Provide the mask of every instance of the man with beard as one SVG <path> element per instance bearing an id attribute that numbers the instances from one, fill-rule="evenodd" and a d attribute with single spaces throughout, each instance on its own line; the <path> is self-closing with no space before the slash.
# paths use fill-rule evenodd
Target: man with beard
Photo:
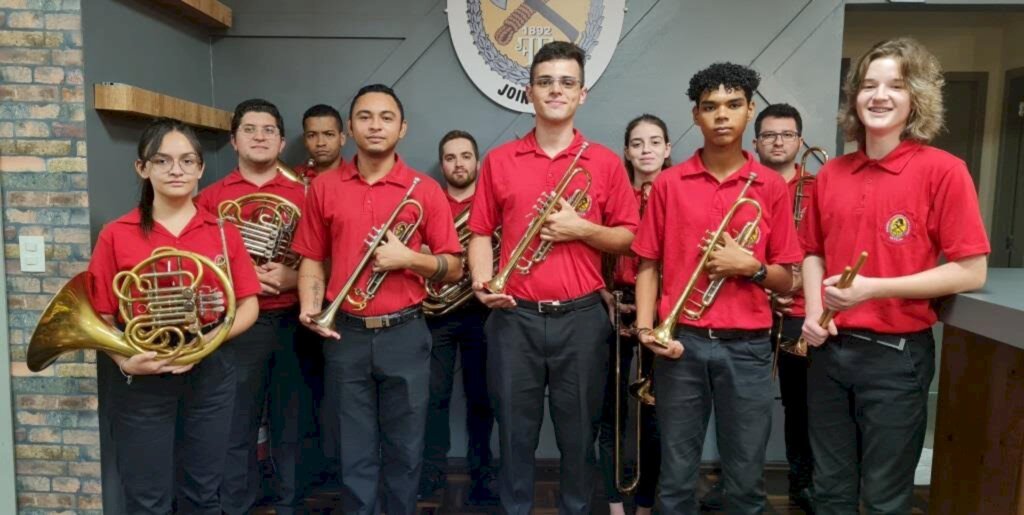
<path id="1" fill-rule="evenodd" d="M 408 166 L 394 151 L 407 129 L 403 107 L 393 89 L 379 83 L 361 88 L 350 105 L 349 132 L 358 149 L 355 159 L 336 171 L 320 176 L 311 186 L 293 248 L 305 258 L 299 269 L 300 322 L 329 341 L 324 343 L 325 369 L 325 401 L 332 410 L 331 430 L 340 436 L 338 453 L 343 512 L 353 514 L 377 513 L 378 484 L 383 484 L 383 512 L 394 515 L 414 513 L 421 466 L 429 389 L 431 338 L 420 305 L 425 296 L 423 278 L 449 283 L 462 276 L 461 249 L 444 195 L 436 181 Z M 372 254 L 372 265 L 356 270 L 368 252 L 364 242 L 387 222 L 414 185 L 410 197 L 422 206 L 422 220 L 405 245 L 394 233 L 398 223 L 414 224 L 418 213 L 411 205 L 401 209 L 383 241 Z M 371 273 L 388 272 L 374 296 L 360 295 L 353 289 L 340 303 L 333 326 L 323 327 L 312 320 L 324 308 L 324 303 L 339 297 L 343 286 L 357 272 L 354 285 L 365 292 Z M 434 254 L 418 251 L 425 245 Z M 327 261 L 330 265 L 329 283 L 327 277 Z"/>
<path id="2" fill-rule="evenodd" d="M 220 488 L 221 508 L 227 514 L 248 513 L 260 496 L 260 476 L 258 472 L 256 446 L 259 425 L 269 390 L 269 415 L 272 453 L 278 478 L 278 499 L 274 505 L 278 513 L 292 513 L 302 502 L 303 481 L 299 476 L 299 444 L 304 430 L 298 422 L 300 401 L 306 388 L 297 357 L 295 340 L 297 317 L 296 271 L 283 263 L 273 261 L 255 266 L 262 289 L 259 298 L 260 314 L 254 326 L 234 340 L 238 344 L 224 347 L 236 369 L 235 405 L 223 483 Z M 254 193 L 274 194 L 301 207 L 305 196 L 304 185 L 287 178 L 277 170 L 278 158 L 285 145 L 283 120 L 275 105 L 263 99 L 249 99 L 237 105 L 232 120 L 231 143 L 238 155 L 238 166 L 225 177 L 201 191 L 195 202 L 198 206 L 216 215 L 220 204 Z M 244 208 L 243 217 L 252 216 Z"/>
<path id="3" fill-rule="evenodd" d="M 318 104 L 307 109 L 303 116 L 303 141 L 309 157 L 307 163 L 295 167 L 295 171 L 310 181 L 321 173 L 338 168 L 342 165 L 343 160 L 341 152 L 346 140 L 343 130 L 343 124 L 340 114 L 334 107 L 324 104 Z"/>
<path id="4" fill-rule="evenodd" d="M 466 428 L 468 435 L 468 459 L 472 484 L 466 500 L 469 505 L 495 505 L 498 498 L 492 487 L 494 475 L 489 466 L 491 461 L 490 440 L 494 417 L 488 396 L 486 380 L 486 343 L 483 326 L 488 311 L 478 300 L 472 298 L 461 306 L 443 315 L 427 318 L 433 338 L 431 369 L 430 397 L 424 453 L 424 470 L 420 483 L 420 498 L 428 497 L 446 485 L 444 468 L 450 445 L 449 409 L 455 372 L 456 351 L 460 351 L 463 385 L 466 397 Z M 452 216 L 456 218 L 470 209 L 475 194 L 478 169 L 478 146 L 472 135 L 465 131 L 453 130 L 446 134 L 439 142 L 439 156 L 442 172 L 447 183 L 446 191 Z"/>

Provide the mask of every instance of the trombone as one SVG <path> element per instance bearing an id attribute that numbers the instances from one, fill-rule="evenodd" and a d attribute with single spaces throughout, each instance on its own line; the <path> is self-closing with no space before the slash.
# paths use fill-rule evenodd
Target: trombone
<path id="1" fill-rule="evenodd" d="M 613 312 L 615 336 L 615 377 L 613 386 L 615 390 L 614 429 L 614 464 L 616 489 L 624 495 L 631 495 L 636 489 L 640 481 L 641 459 L 642 411 L 644 406 L 655 406 L 655 398 L 651 390 L 651 378 L 643 376 L 641 345 L 637 343 L 634 354 L 638 379 L 628 386 L 629 396 L 634 398 L 636 402 L 635 445 L 635 474 L 628 481 L 624 479 L 625 471 L 623 441 L 623 419 L 628 417 L 628 403 L 625 407 L 627 412 L 623 414 L 622 381 L 621 333 L 622 324 L 620 306 L 622 299 L 622 291 L 613 291 L 614 303 Z"/>

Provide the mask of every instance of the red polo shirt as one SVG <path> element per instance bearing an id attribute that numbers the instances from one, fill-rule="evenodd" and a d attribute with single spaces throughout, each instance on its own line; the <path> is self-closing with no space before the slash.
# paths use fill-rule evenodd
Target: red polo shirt
<path id="1" fill-rule="evenodd" d="M 801 317 L 805 317 L 805 300 L 802 291 L 802 287 L 793 292 L 793 302 L 791 305 L 791 311 L 788 316 Z M 802 193 L 803 197 L 801 204 L 801 212 L 805 218 L 808 207 L 813 200 L 814 184 L 813 180 L 804 182 Z M 791 206 L 795 206 L 796 191 L 798 183 L 797 178 L 801 175 L 800 166 L 796 165 L 796 174 L 787 182 L 790 204 Z M 790 211 L 793 212 L 793 207 Z"/>
<path id="2" fill-rule="evenodd" d="M 344 166 L 344 158 L 340 162 L 339 166 L 322 172 L 318 172 L 316 167 L 308 165 L 308 163 L 304 163 L 296 165 L 292 168 L 299 176 L 305 178 L 307 183 L 311 183 L 311 181 L 320 175 L 339 169 Z"/>
<path id="3" fill-rule="evenodd" d="M 407 166 L 397 155 L 395 165 L 386 176 L 371 185 L 359 174 L 356 161 L 344 165 L 337 173 L 321 174 L 311 185 L 293 248 L 305 257 L 319 261 L 331 260 L 330 276 L 325 299 L 333 301 L 366 252 L 366 241 L 372 229 L 385 223 L 416 178 L 421 179 L 411 197 L 421 203 L 424 210 L 423 220 L 408 244 L 408 248 L 419 249 L 425 244 L 436 254 L 461 254 L 462 250 L 455 232 L 453 219 L 444 194 L 437 182 L 428 176 Z M 342 303 L 342 310 L 358 316 L 371 316 L 392 313 L 420 303 L 426 296 L 423 278 L 409 270 L 391 271 L 375 297 L 363 311 L 355 312 L 347 301 Z M 412 223 L 415 217 L 414 209 L 407 206 L 401 212 L 398 221 Z M 364 290 L 372 268 L 368 265 L 355 285 Z"/>
<path id="4" fill-rule="evenodd" d="M 444 191 L 453 219 L 458 217 L 464 210 L 471 208 L 474 199 L 477 193 L 475 192 L 465 199 L 460 201 L 451 196 L 446 188 Z"/>
<path id="5" fill-rule="evenodd" d="M 990 246 L 982 220 L 973 183 L 965 163 L 947 152 L 910 140 L 906 140 L 880 160 L 869 159 L 862 150 L 829 161 L 817 176 L 816 191 L 801 227 L 801 240 L 806 253 L 824 257 L 827 277 L 841 274 L 845 266 L 852 265 L 861 251 L 866 251 L 870 254 L 859 274 L 871 277 L 896 277 L 914 274 L 936 267 L 940 252 L 950 262 L 990 253 Z M 929 299 L 891 299 L 871 300 L 836 315 L 835 322 L 839 328 L 870 330 L 883 333 L 903 333 L 923 330 L 932 326 L 938 319 Z"/>
<path id="6" fill-rule="evenodd" d="M 616 264 L 613 275 L 613 284 L 616 286 L 623 286 L 634 287 L 636 283 L 636 277 L 639 267 L 639 258 L 634 256 L 621 255 L 616 258 Z M 634 188 L 633 190 L 638 206 L 641 200 L 642 190 Z"/>
<path id="7" fill-rule="evenodd" d="M 535 214 L 534 207 L 542 193 L 552 191 L 565 174 L 583 142 L 583 135 L 577 131 L 571 144 L 553 158 L 548 157 L 538 145 L 533 131 L 520 139 L 509 142 L 491 151 L 484 159 L 470 221 L 470 230 L 477 234 L 491 234 L 498 226 L 502 227 L 501 255 L 500 266 L 504 267 Z M 596 291 L 604 287 L 601 271 L 601 256 L 599 251 L 581 241 L 555 243 L 546 260 L 533 266 L 529 274 L 512 273 L 505 293 L 531 301 L 570 300 Z M 608 227 L 624 227 L 633 233 L 638 223 L 638 209 L 635 196 L 631 195 L 628 179 L 619 156 L 602 145 L 592 143 L 583 153 L 577 165 L 589 171 L 592 181 L 589 193 L 591 200 L 589 208 L 582 216 L 592 222 Z M 568 198 L 577 189 L 585 187 L 586 178 L 578 175 L 571 182 L 564 196 Z M 532 244 L 534 249 L 539 242 L 538 236 Z"/>
<path id="8" fill-rule="evenodd" d="M 245 178 L 237 167 L 225 177 L 203 189 L 195 199 L 197 205 L 218 217 L 218 205 L 227 200 L 233 200 L 252 193 L 265 193 L 277 195 L 293 203 L 301 209 L 304 203 L 306 186 L 289 179 L 279 172 L 275 172 L 275 177 L 262 185 L 258 186 Z M 298 302 L 297 291 L 293 290 L 273 296 L 259 296 L 260 310 L 280 309 L 295 306 Z M 243 216 L 248 217 L 252 215 L 252 209 L 243 210 Z"/>
<path id="9" fill-rule="evenodd" d="M 785 183 L 778 173 L 759 164 L 745 151 L 746 163 L 721 183 L 708 172 L 701 159 L 701 148 L 688 160 L 665 171 L 655 180 L 645 215 L 632 246 L 633 251 L 640 257 L 661 261 L 663 271 L 659 315 L 664 320 L 678 299 L 694 271 L 702 254 L 699 247 L 706 232 L 715 230 L 737 199 L 751 172 L 758 174 L 745 196 L 758 202 L 762 209 L 762 218 L 758 226 L 759 236 L 753 248 L 754 256 L 764 264 L 791 264 L 801 262 L 802 255 L 793 222 L 791 209 Z M 767 295 L 762 287 L 744 278 L 731 278 L 724 282 L 715 301 L 697 321 L 691 321 L 681 314 L 680 323 L 704 328 L 757 330 L 770 328 L 772 317 Z M 755 209 L 748 205 L 740 209 L 729 225 L 730 234 L 736 235 L 755 214 Z M 695 287 L 702 290 L 708 285 L 707 274 L 703 272 Z"/>
<path id="10" fill-rule="evenodd" d="M 153 250 L 159 247 L 171 247 L 200 254 L 214 260 L 223 255 L 223 244 L 217 218 L 200 208 L 177 237 L 172 234 L 157 221 L 148 235 L 144 235 L 141 228 L 141 218 L 138 209 L 134 209 L 121 217 L 105 225 L 99 235 L 88 269 L 95 279 L 92 304 L 100 314 L 113 315 L 119 313 L 118 300 L 113 291 L 113 279 L 118 272 L 130 270 L 152 254 Z M 230 224 L 225 224 L 224 233 L 227 244 L 234 292 L 237 300 L 260 293 L 260 286 L 238 230 Z M 215 287 L 212 273 L 206 272 L 202 284 Z M 203 323 L 215 322 L 219 316 L 214 314 L 204 314 Z M 194 273 L 195 269 L 190 262 L 184 261 L 185 268 Z M 166 271 L 165 262 L 157 266 L 162 271 Z M 137 304 L 137 314 L 141 314 L 141 305 Z"/>

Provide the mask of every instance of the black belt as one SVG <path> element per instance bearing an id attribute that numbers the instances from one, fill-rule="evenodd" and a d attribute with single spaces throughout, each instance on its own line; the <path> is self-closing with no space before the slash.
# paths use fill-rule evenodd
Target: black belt
<path id="1" fill-rule="evenodd" d="M 897 350 L 903 350 L 908 340 L 931 330 L 930 329 L 912 333 L 901 333 L 891 334 L 879 333 L 867 330 L 839 330 L 839 336 L 851 338 L 881 345 L 893 348 Z"/>
<path id="2" fill-rule="evenodd" d="M 420 305 L 415 305 L 393 313 L 375 316 L 363 317 L 353 315 L 339 311 L 337 317 L 337 321 L 342 324 L 352 327 L 370 329 L 378 329 L 392 327 L 416 318 L 422 317 L 423 313 Z"/>
<path id="3" fill-rule="evenodd" d="M 702 328 L 686 325 L 679 325 L 676 330 L 683 333 L 708 339 L 726 340 L 745 339 L 753 339 L 769 336 L 769 329 L 748 330 L 736 329 L 724 329 Z"/>
<path id="4" fill-rule="evenodd" d="M 547 301 L 535 302 L 517 298 L 515 300 L 517 307 L 543 314 L 562 314 L 591 306 L 601 302 L 601 295 L 595 292 L 578 298 L 565 301 Z"/>

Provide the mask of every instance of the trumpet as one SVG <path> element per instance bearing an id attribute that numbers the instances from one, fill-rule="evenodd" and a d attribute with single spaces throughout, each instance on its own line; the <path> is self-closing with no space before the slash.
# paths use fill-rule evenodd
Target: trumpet
<path id="1" fill-rule="evenodd" d="M 452 312 L 474 296 L 471 276 L 467 273 L 458 281 L 450 284 L 428 281 L 424 284 L 428 296 L 423 303 L 423 309 L 426 316 L 437 317 Z M 458 216 L 455 220 L 455 226 L 461 247 L 465 250 L 472 235 L 468 225 L 469 216 L 471 208 L 467 207 Z M 494 260 L 493 266 L 497 268 L 500 258 L 501 227 L 498 227 L 492 237 L 492 249 Z"/>
<path id="2" fill-rule="evenodd" d="M 388 272 L 373 272 L 368 279 L 365 290 L 356 287 L 355 283 L 369 264 L 375 252 L 381 245 L 388 231 L 392 231 L 403 244 L 407 244 L 421 223 L 424 213 L 422 205 L 411 196 L 421 178 L 414 178 L 412 184 L 384 224 L 371 230 L 365 242 L 367 250 L 338 294 L 327 308 L 312 317 L 312 321 L 320 327 L 328 330 L 333 329 L 337 312 L 343 302 L 348 301 L 354 311 L 362 311 L 376 295 Z M 406 206 L 412 206 L 416 211 L 416 218 L 413 223 L 397 222 L 398 217 Z"/>
<path id="3" fill-rule="evenodd" d="M 744 225 L 734 240 L 738 245 L 747 250 L 751 249 L 756 242 L 758 232 L 757 228 L 762 216 L 762 207 L 754 199 L 745 197 L 748 190 L 758 175 L 751 172 L 737 199 L 725 216 L 714 233 L 708 232 L 699 248 L 703 253 L 695 269 L 683 291 L 667 318 L 653 330 L 652 334 L 656 344 L 664 348 L 668 348 L 668 343 L 673 340 L 675 328 L 682 313 L 690 320 L 698 320 L 713 303 L 726 278 L 719 278 L 709 282 L 705 289 L 701 290 L 696 287 L 698 281 L 703 275 L 708 261 L 714 251 L 724 246 L 723 236 L 726 232 L 732 220 L 744 205 L 749 205 L 757 210 L 755 217 Z M 700 296 L 692 299 L 695 294 Z"/>
<path id="4" fill-rule="evenodd" d="M 526 257 L 526 253 L 531 247 L 534 239 L 538 237 L 544 224 L 550 216 L 559 207 L 559 202 L 576 176 L 581 175 L 587 180 L 585 187 L 574 191 L 567 202 L 577 211 L 585 211 L 589 205 L 590 200 L 588 193 L 592 182 L 590 173 L 585 169 L 576 165 L 582 154 L 590 144 L 584 141 L 567 170 L 553 191 L 542 193 L 534 208 L 536 212 L 522 237 L 512 252 L 508 261 L 495 277 L 488 282 L 487 289 L 493 293 L 503 293 L 513 271 L 517 271 L 521 274 L 528 274 L 534 265 L 546 259 L 554 244 L 550 241 L 540 241 L 530 255 Z"/>
<path id="5" fill-rule="evenodd" d="M 854 265 L 845 267 L 835 288 L 844 289 L 849 287 L 868 258 L 868 252 L 862 251 Z M 801 336 L 788 352 L 801 356 L 807 356 L 807 341 Z M 836 312 L 830 309 L 825 309 L 819 318 L 818 322 L 819 326 L 827 329 L 828 325 L 834 317 Z"/>
<path id="6" fill-rule="evenodd" d="M 113 290 L 118 300 L 119 314 L 126 324 L 122 333 L 104 319 L 90 303 L 95 279 L 89 271 L 77 275 L 58 292 L 45 309 L 31 337 L 26 358 L 29 369 L 38 372 L 52 364 L 60 354 L 83 349 L 94 349 L 129 357 L 154 350 L 158 359 L 169 359 L 175 366 L 196 363 L 216 350 L 227 338 L 235 318 L 236 302 L 227 261 L 221 265 L 200 254 L 164 247 L 155 249 L 151 255 L 130 270 L 120 272 L 113 278 Z M 203 321 L 215 315 L 222 321 L 204 333 Z M 208 275 L 213 277 L 213 285 L 206 279 Z"/>
<path id="7" fill-rule="evenodd" d="M 793 217 L 795 226 L 798 230 L 804 217 L 803 203 L 808 195 L 804 193 L 805 186 L 816 178 L 807 171 L 807 162 L 812 155 L 818 155 L 821 159 L 822 165 L 830 159 L 828 153 L 820 147 L 810 147 L 802 155 L 798 175 L 794 180 L 797 181 L 793 201 Z M 785 317 L 776 303 L 777 297 L 774 293 L 771 298 L 773 312 L 778 318 L 778 330 L 776 334 L 776 349 L 798 356 L 806 356 L 806 344 L 802 350 L 792 341 L 784 341 L 782 335 L 782 327 Z M 773 360 L 773 377 L 777 374 L 778 362 L 778 351 Z M 800 265 L 795 265 L 792 273 L 796 275 L 800 273 Z"/>

